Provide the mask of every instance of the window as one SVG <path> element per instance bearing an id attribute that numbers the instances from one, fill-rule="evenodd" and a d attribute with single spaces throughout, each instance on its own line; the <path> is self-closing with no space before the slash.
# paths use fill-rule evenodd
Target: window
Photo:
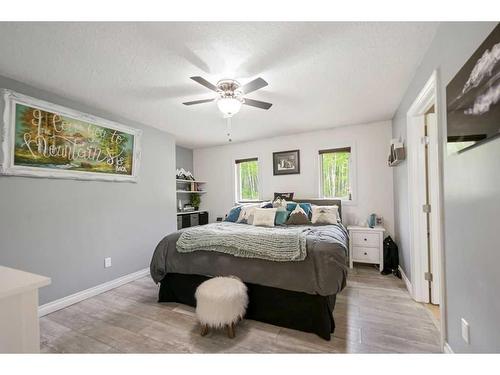
<path id="1" fill-rule="evenodd" d="M 351 187 L 351 148 L 349 147 L 324 150 L 319 151 L 320 162 L 321 190 L 321 196 L 324 198 L 334 198 L 346 200 L 352 200 Z"/>
<path id="2" fill-rule="evenodd" d="M 236 189 L 237 195 L 236 197 L 237 201 L 246 201 L 259 200 L 260 196 L 259 191 L 259 167 L 257 158 L 236 160 Z"/>

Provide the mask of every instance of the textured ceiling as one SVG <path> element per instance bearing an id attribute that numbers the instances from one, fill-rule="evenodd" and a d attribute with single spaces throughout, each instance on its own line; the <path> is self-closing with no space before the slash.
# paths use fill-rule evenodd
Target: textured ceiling
<path id="1" fill-rule="evenodd" d="M 190 147 L 201 147 L 226 143 L 225 122 L 214 103 L 185 107 L 181 102 L 211 97 L 213 93 L 188 78 L 199 74 L 214 83 L 222 78 L 236 78 L 243 84 L 261 75 L 270 85 L 247 96 L 253 99 L 268 101 L 275 105 L 268 111 L 246 106 L 233 118 L 233 138 L 236 142 L 344 125 L 391 119 L 437 28 L 437 23 L 213 23 L 0 23 L 0 74 L 81 102 L 166 131 L 174 135 L 179 144 Z"/>

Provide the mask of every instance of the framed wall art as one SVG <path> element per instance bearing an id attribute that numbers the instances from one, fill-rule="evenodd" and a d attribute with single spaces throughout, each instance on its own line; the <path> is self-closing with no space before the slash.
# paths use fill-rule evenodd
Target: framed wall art
<path id="1" fill-rule="evenodd" d="M 300 150 L 293 150 L 289 151 L 273 152 L 273 175 L 281 175 L 296 174 L 300 174 Z"/>
<path id="2" fill-rule="evenodd" d="M 140 140 L 142 131 L 30 97 L 8 90 L 2 90 L 4 102 L 3 125 L 0 173 L 6 175 L 74 179 L 136 182 L 140 163 Z"/>
<path id="3" fill-rule="evenodd" d="M 447 153 L 451 154 L 463 152 L 500 136 L 500 23 L 489 35 L 466 62 L 446 87 L 447 113 Z"/>

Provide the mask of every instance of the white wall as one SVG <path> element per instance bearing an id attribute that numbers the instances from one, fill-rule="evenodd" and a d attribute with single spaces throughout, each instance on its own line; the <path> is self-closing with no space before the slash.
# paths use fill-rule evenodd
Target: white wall
<path id="1" fill-rule="evenodd" d="M 329 130 L 311 132 L 270 138 L 263 140 L 199 149 L 194 149 L 194 168 L 197 179 L 206 181 L 208 193 L 202 196 L 202 208 L 209 210 L 211 221 L 215 221 L 216 217 L 225 215 L 235 202 L 234 161 L 241 158 L 259 157 L 262 199 L 272 199 L 274 192 L 283 192 L 294 191 L 297 198 L 314 198 L 319 196 L 319 165 L 318 150 L 348 146 L 352 147 L 353 165 L 355 169 L 354 204 L 346 203 L 343 207 L 344 222 L 353 223 L 359 220 L 364 220 L 372 213 L 376 213 L 384 218 L 386 229 L 393 234 L 393 183 L 392 170 L 387 165 L 387 158 L 391 136 L 391 121 L 333 128 Z M 273 176 L 272 152 L 300 149 L 301 174 L 295 175 Z"/>

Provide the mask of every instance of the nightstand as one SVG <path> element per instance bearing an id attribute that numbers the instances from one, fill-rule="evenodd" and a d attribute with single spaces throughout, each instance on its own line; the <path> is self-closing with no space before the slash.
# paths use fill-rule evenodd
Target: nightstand
<path id="1" fill-rule="evenodd" d="M 381 272 L 383 269 L 383 240 L 385 229 L 379 226 L 373 228 L 357 226 L 348 226 L 347 228 L 349 232 L 349 264 L 351 269 L 353 266 L 353 262 L 368 263 L 378 264 Z"/>

